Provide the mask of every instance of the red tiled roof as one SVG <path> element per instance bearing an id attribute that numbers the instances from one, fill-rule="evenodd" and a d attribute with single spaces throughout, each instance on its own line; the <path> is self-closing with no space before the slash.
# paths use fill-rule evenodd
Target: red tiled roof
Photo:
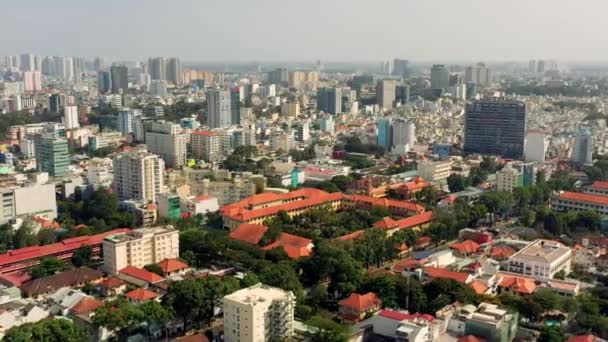
<path id="1" fill-rule="evenodd" d="M 428 211 L 430 212 L 425 212 L 405 218 L 396 221 L 399 229 L 403 229 L 414 228 L 426 223 L 432 221 L 433 217 L 433 211 Z"/>
<path id="2" fill-rule="evenodd" d="M 103 304 L 104 303 L 99 300 L 92 297 L 85 297 L 79 301 L 71 310 L 76 314 L 81 314 L 88 313 L 93 311 L 97 308 L 103 305 Z"/>
<path id="3" fill-rule="evenodd" d="M 122 280 L 118 278 L 114 277 L 110 277 L 98 283 L 98 286 L 102 287 L 106 289 L 111 289 L 119 287 L 125 284 L 126 283 Z"/>
<path id="4" fill-rule="evenodd" d="M 355 310 L 361 312 L 366 311 L 381 303 L 379 298 L 374 292 L 370 292 L 363 295 L 357 293 L 353 293 L 348 297 L 339 301 L 339 305 L 347 307 Z"/>
<path id="5" fill-rule="evenodd" d="M 598 340 L 597 337 L 591 334 L 587 334 L 583 335 L 573 336 L 568 339 L 568 342 L 594 342 Z"/>
<path id="6" fill-rule="evenodd" d="M 0 274 L 0 278 L 1 278 L 9 282 L 14 285 L 14 286 L 19 287 L 23 284 L 31 280 L 31 276 L 29 272 L 26 270 L 20 270 L 18 271 L 6 274 Z"/>
<path id="7" fill-rule="evenodd" d="M 458 339 L 458 342 L 486 342 L 486 339 L 480 338 L 473 335 L 465 335 L 467 336 L 463 336 Z"/>
<path id="8" fill-rule="evenodd" d="M 133 266 L 129 265 L 118 272 L 137 279 L 143 280 L 149 283 L 153 283 L 158 282 L 163 280 L 163 277 L 151 272 L 144 269 L 137 268 Z"/>
<path id="9" fill-rule="evenodd" d="M 373 226 L 377 228 L 385 229 L 389 229 L 396 228 L 397 226 L 397 221 L 396 221 L 389 217 L 385 217 L 379 221 L 375 222 Z"/>
<path id="10" fill-rule="evenodd" d="M 491 250 L 490 255 L 492 258 L 501 259 L 506 259 L 515 254 L 515 250 L 512 248 L 508 246 L 504 246 L 498 245 L 500 246 L 494 246 Z"/>
<path id="11" fill-rule="evenodd" d="M 608 190 L 608 181 L 595 181 L 591 186 L 591 188 L 597 189 Z"/>
<path id="12" fill-rule="evenodd" d="M 478 294 L 483 294 L 487 291 L 488 287 L 485 284 L 478 280 L 474 280 L 468 285 Z"/>
<path id="13" fill-rule="evenodd" d="M 429 321 L 434 321 L 435 317 L 431 315 L 418 313 L 413 314 L 409 314 L 397 311 L 385 309 L 379 312 L 378 315 L 390 319 L 398 321 L 402 321 L 406 320 L 411 321 L 415 319 L 423 319 Z"/>
<path id="14" fill-rule="evenodd" d="M 499 287 L 506 288 L 510 289 L 512 291 L 523 294 L 532 294 L 536 289 L 536 285 L 533 280 L 527 278 L 514 276 L 505 276 L 498 285 Z"/>
<path id="15" fill-rule="evenodd" d="M 126 228 L 121 228 L 95 235 L 78 237 L 66 239 L 61 242 L 42 246 L 35 246 L 27 247 L 10 251 L 4 254 L 0 254 L 0 267 L 11 264 L 33 259 L 39 259 L 46 256 L 54 255 L 73 251 L 82 246 L 87 245 L 91 246 L 96 245 L 100 245 L 106 236 L 119 233 L 130 232 L 130 229 Z"/>
<path id="16" fill-rule="evenodd" d="M 268 229 L 265 225 L 254 224 L 242 223 L 232 232 L 228 235 L 233 239 L 238 240 L 252 244 L 257 245 L 264 235 Z"/>
<path id="17" fill-rule="evenodd" d="M 178 259 L 174 258 L 171 259 L 167 258 L 161 261 L 157 264 L 163 271 L 164 274 L 167 274 L 186 269 L 189 267 L 186 263 Z"/>
<path id="18" fill-rule="evenodd" d="M 459 243 L 455 243 L 450 246 L 450 248 L 455 249 L 461 253 L 465 253 L 467 254 L 471 253 L 475 253 L 479 250 L 480 246 L 477 242 L 471 240 L 467 240 Z"/>
<path id="19" fill-rule="evenodd" d="M 283 247 L 288 256 L 293 259 L 297 259 L 301 257 L 306 257 L 312 255 L 312 247 L 311 249 L 312 240 L 298 236 L 285 233 L 281 233 L 278 239 L 274 242 L 262 248 L 264 251 L 268 251 L 277 247 Z"/>
<path id="20" fill-rule="evenodd" d="M 159 296 L 159 294 L 153 291 L 146 289 L 142 288 L 138 288 L 136 289 L 131 291 L 125 294 L 125 296 L 132 300 L 139 301 L 144 301 L 153 299 Z"/>
<path id="21" fill-rule="evenodd" d="M 421 266 L 419 261 L 415 259 L 412 258 L 397 262 L 392 268 L 394 272 L 398 272 L 400 273 L 406 270 L 412 270 L 420 267 Z"/>
<path id="22" fill-rule="evenodd" d="M 213 198 L 210 196 L 203 195 L 199 195 L 194 198 L 198 201 L 202 201 L 207 200 Z"/>
<path id="23" fill-rule="evenodd" d="M 560 193 L 559 198 L 561 200 L 590 203 L 594 204 L 603 205 L 608 205 L 608 196 L 595 195 L 575 192 L 563 191 L 565 192 Z"/>
<path id="24" fill-rule="evenodd" d="M 209 339 L 202 333 L 197 333 L 197 334 L 186 336 L 180 337 L 175 340 L 178 342 L 209 342 Z"/>
<path id="25" fill-rule="evenodd" d="M 337 238 L 338 240 L 345 241 L 356 239 L 365 235 L 365 230 L 357 230 L 357 231 L 341 236 Z"/>
<path id="26" fill-rule="evenodd" d="M 443 268 L 428 267 L 424 267 L 423 270 L 426 275 L 431 278 L 447 279 L 451 279 L 456 281 L 460 283 L 466 284 L 470 276 L 471 275 L 467 273 L 451 271 Z"/>

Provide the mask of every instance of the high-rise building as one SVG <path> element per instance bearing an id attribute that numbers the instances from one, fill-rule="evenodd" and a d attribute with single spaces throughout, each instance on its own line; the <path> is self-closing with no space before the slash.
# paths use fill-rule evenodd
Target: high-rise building
<path id="1" fill-rule="evenodd" d="M 536 60 L 530 60 L 528 64 L 528 73 L 535 74 L 537 70 L 537 64 Z"/>
<path id="2" fill-rule="evenodd" d="M 35 64 L 35 56 L 32 54 L 21 54 L 20 57 L 20 70 L 23 71 L 36 71 Z"/>
<path id="3" fill-rule="evenodd" d="M 241 121 L 240 115 L 241 101 L 240 95 L 241 89 L 241 87 L 232 87 L 230 90 L 230 103 L 231 117 L 231 121 L 232 125 L 239 125 Z"/>
<path id="4" fill-rule="evenodd" d="M 164 98 L 168 96 L 167 85 L 167 81 L 163 80 L 152 80 L 150 84 L 150 92 L 151 96 Z"/>
<path id="5" fill-rule="evenodd" d="M 72 129 L 77 128 L 79 127 L 78 114 L 78 107 L 73 105 L 69 105 L 64 107 L 64 125 L 66 129 Z"/>
<path id="6" fill-rule="evenodd" d="M 544 60 L 538 60 L 537 63 L 537 71 L 539 74 L 543 74 L 545 72 L 546 66 L 546 61 Z"/>
<path id="7" fill-rule="evenodd" d="M 397 86 L 395 92 L 395 100 L 399 101 L 400 103 L 404 104 L 410 101 L 410 86 L 408 85 L 404 85 L 400 86 Z"/>
<path id="8" fill-rule="evenodd" d="M 400 59 L 396 59 L 398 58 L 394 59 L 393 64 L 394 69 L 393 71 L 393 75 L 399 76 L 403 78 L 408 78 L 409 76 L 409 62 L 408 60 Z"/>
<path id="9" fill-rule="evenodd" d="M 106 94 L 110 92 L 112 84 L 111 79 L 111 73 L 107 71 L 99 71 L 97 74 L 97 84 L 98 90 L 100 94 Z"/>
<path id="10" fill-rule="evenodd" d="M 444 65 L 438 64 L 434 64 L 431 69 L 431 89 L 445 89 L 449 87 L 449 83 L 450 73 L 448 69 Z"/>
<path id="11" fill-rule="evenodd" d="M 42 81 L 41 72 L 39 71 L 24 71 L 23 74 L 24 90 L 27 92 L 37 92 L 41 90 L 42 90 Z"/>
<path id="12" fill-rule="evenodd" d="M 51 176 L 61 177 L 67 173 L 70 162 L 68 147 L 68 141 L 64 138 L 58 137 L 53 134 L 44 133 L 35 136 L 36 143 L 35 150 L 37 166 L 38 171 L 46 172 Z"/>
<path id="13" fill-rule="evenodd" d="M 253 286 L 237 291 L 223 298 L 224 325 L 225 342 L 243 342 L 266 341 L 292 337 L 294 332 L 294 311 L 296 299 L 293 293 L 261 284 Z"/>
<path id="14" fill-rule="evenodd" d="M 106 236 L 102 242 L 104 259 L 103 269 L 110 274 L 115 275 L 121 270 L 129 266 L 138 268 L 142 268 L 147 265 L 158 263 L 165 259 L 173 259 L 179 257 L 179 232 L 169 225 L 163 227 L 143 228 L 137 229 L 130 232 L 114 234 Z"/>
<path id="15" fill-rule="evenodd" d="M 151 122 L 146 129 L 145 136 L 145 142 L 148 148 L 149 152 L 159 155 L 165 162 L 168 167 L 179 167 L 186 164 L 186 151 L 187 138 L 182 128 L 179 124 L 168 122 L 159 121 L 157 122 Z"/>
<path id="16" fill-rule="evenodd" d="M 148 202 L 154 202 L 156 194 L 161 193 L 163 189 L 165 162 L 157 156 L 144 150 L 136 149 L 127 152 L 116 154 L 113 159 L 114 181 L 114 190 L 120 200 L 140 200 Z"/>
<path id="17" fill-rule="evenodd" d="M 136 117 L 141 116 L 141 111 L 131 109 L 126 107 L 122 107 L 118 109 L 117 129 L 124 135 L 127 135 L 135 132 L 135 121 Z"/>
<path id="18" fill-rule="evenodd" d="M 229 90 L 215 89 L 209 89 L 207 92 L 207 112 L 208 116 L 207 121 L 208 126 L 212 128 L 223 128 L 232 124 L 231 99 L 231 94 Z"/>
<path id="19" fill-rule="evenodd" d="M 392 144 L 393 139 L 392 134 L 392 119 L 389 117 L 384 117 L 379 119 L 378 120 L 376 125 L 377 127 L 377 145 L 383 147 L 386 151 L 390 151 Z"/>
<path id="20" fill-rule="evenodd" d="M 111 80 L 111 90 L 113 94 L 121 94 L 125 93 L 128 88 L 128 67 L 121 65 L 115 65 L 110 68 Z"/>
<path id="21" fill-rule="evenodd" d="M 528 130 L 526 135 L 525 148 L 524 150 L 525 154 L 525 160 L 531 162 L 529 161 L 534 161 L 544 163 L 547 146 L 547 141 L 546 141 L 544 132 L 540 130 Z"/>
<path id="22" fill-rule="evenodd" d="M 377 100 L 379 107 L 386 110 L 389 110 L 393 108 L 396 97 L 396 80 L 379 80 L 376 87 L 376 92 Z"/>
<path id="23" fill-rule="evenodd" d="M 375 82 L 375 77 L 372 75 L 354 75 L 351 84 L 351 88 L 355 90 L 357 94 L 358 97 L 360 97 L 363 86 L 368 85 L 373 85 Z"/>
<path id="24" fill-rule="evenodd" d="M 342 112 L 342 93 L 340 88 L 323 87 L 317 90 L 317 110 L 332 114 L 337 114 Z"/>
<path id="25" fill-rule="evenodd" d="M 279 68 L 272 71 L 268 72 L 267 77 L 269 83 L 281 84 L 288 83 L 289 81 L 289 74 L 287 69 L 285 68 Z"/>
<path id="26" fill-rule="evenodd" d="M 95 57 L 93 61 L 93 70 L 96 71 L 100 71 L 104 69 L 105 67 L 105 65 L 103 57 Z"/>
<path id="27" fill-rule="evenodd" d="M 150 58 L 149 60 L 148 67 L 150 76 L 152 80 L 165 80 L 167 79 L 166 72 L 166 59 L 162 57 L 158 57 L 156 58 Z"/>
<path id="28" fill-rule="evenodd" d="M 593 151 L 593 137 L 589 134 L 581 134 L 576 137 L 574 145 L 572 152 L 572 161 L 577 164 L 582 165 L 590 165 L 593 161 L 592 157 Z"/>
<path id="29" fill-rule="evenodd" d="M 513 100 L 497 99 L 485 100 L 475 101 L 467 105 L 465 117 L 464 148 L 464 153 L 474 153 L 499 155 L 507 158 L 520 159 L 523 157 L 526 126 L 526 108 L 523 102 Z"/>
<path id="30" fill-rule="evenodd" d="M 397 119 L 392 121 L 392 151 L 397 152 L 403 154 L 407 153 L 414 145 L 416 141 L 416 135 L 415 126 L 413 122 L 407 121 L 403 119 Z"/>
<path id="31" fill-rule="evenodd" d="M 194 131 L 191 135 L 191 143 L 192 157 L 198 160 L 202 159 L 207 162 L 218 162 L 224 159 L 227 150 L 230 146 L 230 138 L 225 131 L 215 131 Z"/>
<path id="32" fill-rule="evenodd" d="M 166 66 L 166 78 L 167 82 L 171 83 L 177 86 L 181 86 L 183 82 L 182 77 L 182 72 L 181 63 L 179 58 L 168 58 Z"/>
<path id="33" fill-rule="evenodd" d="M 477 63 L 476 65 L 470 66 L 465 69 L 465 74 L 464 81 L 468 83 L 471 82 L 482 86 L 486 86 L 490 84 L 492 79 L 491 70 L 483 63 Z"/>

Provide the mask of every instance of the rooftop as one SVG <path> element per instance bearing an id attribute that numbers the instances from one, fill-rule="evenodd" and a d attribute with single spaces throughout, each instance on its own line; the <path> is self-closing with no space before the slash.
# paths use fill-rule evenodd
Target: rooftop
<path id="1" fill-rule="evenodd" d="M 258 283 L 258 284 L 237 291 L 224 297 L 224 299 L 236 302 L 245 303 L 250 303 L 251 305 L 255 305 L 260 302 L 270 302 L 274 300 L 282 299 L 289 295 L 293 295 L 289 292 L 281 289 Z"/>
<path id="2" fill-rule="evenodd" d="M 559 194 L 559 200 L 590 203 L 592 204 L 603 205 L 603 206 L 608 205 L 608 196 L 595 195 L 591 194 L 582 193 L 574 192 L 564 191 Z"/>
<path id="3" fill-rule="evenodd" d="M 119 273 L 138 279 L 143 280 L 149 283 L 153 283 L 158 282 L 163 280 L 164 278 L 156 274 L 151 272 L 144 269 L 137 268 L 129 265 L 119 271 Z"/>
<path id="4" fill-rule="evenodd" d="M 534 241 L 510 257 L 513 259 L 515 258 L 520 259 L 524 259 L 528 261 L 539 261 L 548 263 L 552 263 L 564 256 L 567 253 L 571 252 L 570 248 L 556 241 L 539 239 Z"/>
<path id="5" fill-rule="evenodd" d="M 362 295 L 357 293 L 351 293 L 349 297 L 346 298 L 339 301 L 339 305 L 347 307 L 354 309 L 358 311 L 366 311 L 374 307 L 380 303 L 380 298 L 376 294 L 372 292 L 367 293 Z"/>

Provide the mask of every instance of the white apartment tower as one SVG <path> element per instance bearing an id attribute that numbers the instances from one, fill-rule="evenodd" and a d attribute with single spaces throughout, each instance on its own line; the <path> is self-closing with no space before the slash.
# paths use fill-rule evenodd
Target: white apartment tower
<path id="1" fill-rule="evenodd" d="M 285 338 L 293 336 L 294 328 L 294 319 L 295 295 L 291 292 L 261 284 L 257 284 L 248 288 L 242 289 L 224 297 L 223 301 L 224 321 L 224 336 L 226 342 L 254 342 Z"/>
<path id="2" fill-rule="evenodd" d="M 79 127 L 78 114 L 78 107 L 76 106 L 71 105 L 69 106 L 65 106 L 64 109 L 64 125 L 66 129 L 74 129 Z"/>
<path id="3" fill-rule="evenodd" d="M 114 189 L 117 195 L 120 200 L 141 200 L 154 202 L 156 194 L 161 193 L 163 189 L 165 162 L 156 155 L 143 150 L 134 150 L 114 155 L 113 161 L 114 177 Z"/>
<path id="4" fill-rule="evenodd" d="M 169 225 L 163 227 L 143 228 L 134 230 L 128 233 L 122 233 L 110 235 L 105 237 L 102 243 L 104 256 L 104 270 L 110 274 L 115 275 L 122 269 L 128 266 L 140 268 L 150 264 L 155 264 L 167 258 L 173 259 L 179 257 L 179 232 Z"/>
<path id="5" fill-rule="evenodd" d="M 526 135 L 524 151 L 526 161 L 532 161 L 539 162 L 543 163 L 545 160 L 545 156 L 547 145 L 544 132 L 540 130 L 528 130 Z"/>
<path id="6" fill-rule="evenodd" d="M 177 167 L 185 165 L 187 149 L 186 150 L 187 138 L 186 133 L 183 133 L 183 128 L 178 124 L 160 121 L 158 122 L 151 122 L 145 132 L 145 141 L 149 151 L 160 156 L 169 167 Z"/>

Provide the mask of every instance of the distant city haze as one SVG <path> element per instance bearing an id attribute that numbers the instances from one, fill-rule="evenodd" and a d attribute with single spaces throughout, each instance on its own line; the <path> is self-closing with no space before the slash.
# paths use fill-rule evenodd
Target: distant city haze
<path id="1" fill-rule="evenodd" d="M 545 58 L 577 62 L 602 62 L 608 59 L 608 22 L 605 18 L 608 8 L 606 0 L 385 0 L 233 0 L 229 1 L 191 0 L 111 0 L 93 1 L 71 0 L 3 0 L 0 6 L 0 56 L 28 52 L 46 55 L 104 56 L 116 59 L 144 59 L 150 56 L 178 56 L 187 61 L 215 62 L 266 61 L 305 61 L 314 60 L 354 62 L 374 61 L 396 57 L 417 61 L 523 61 L 534 58 Z"/>

